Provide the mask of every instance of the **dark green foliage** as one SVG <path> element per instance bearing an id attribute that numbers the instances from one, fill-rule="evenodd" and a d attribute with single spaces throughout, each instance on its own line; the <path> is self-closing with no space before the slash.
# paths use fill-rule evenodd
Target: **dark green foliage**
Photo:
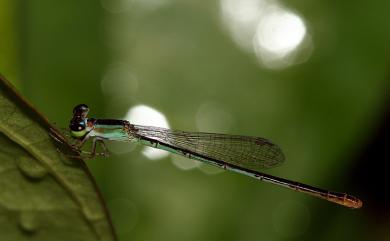
<path id="1" fill-rule="evenodd" d="M 2 78 L 0 84 L 0 241 L 35 240 L 39 241 L 52 240 L 78 240 L 82 241 L 93 240 L 115 240 L 115 236 L 102 200 L 96 186 L 83 161 L 78 159 L 71 160 L 56 149 L 60 148 L 64 153 L 71 153 L 71 148 L 64 142 L 60 142 L 49 135 L 49 131 L 53 128 L 44 117 L 37 112 L 15 92 L 13 88 Z M 62 139 L 61 135 L 56 133 L 57 138 Z"/>

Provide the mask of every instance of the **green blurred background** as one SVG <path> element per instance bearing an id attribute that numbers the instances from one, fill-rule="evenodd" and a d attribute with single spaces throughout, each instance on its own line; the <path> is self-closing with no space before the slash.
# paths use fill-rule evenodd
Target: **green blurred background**
<path id="1" fill-rule="evenodd" d="M 390 30 L 390 2 L 386 0 L 362 1 L 296 1 L 232 0 L 196 1 L 163 0 L 31 1 L 0 0 L 0 72 L 7 78 L 42 112 L 59 127 L 67 127 L 73 106 L 79 103 L 89 104 L 92 116 L 104 118 L 124 118 L 131 108 L 142 105 L 154 108 L 165 116 L 171 128 L 192 131 L 210 131 L 267 137 L 282 146 L 287 159 L 283 166 L 267 171 L 268 173 L 325 188 L 354 194 L 365 201 L 363 209 L 351 210 L 304 195 L 259 182 L 250 178 L 197 165 L 192 162 L 171 156 L 149 161 L 140 147 L 134 148 L 130 144 L 110 143 L 111 158 L 99 158 L 87 161 L 107 202 L 120 240 L 147 241 L 176 241 L 329 240 L 390 240 L 390 217 L 386 181 L 382 181 L 383 188 L 375 188 L 376 177 L 385 173 L 389 156 L 371 156 L 381 137 L 389 102 Z"/>

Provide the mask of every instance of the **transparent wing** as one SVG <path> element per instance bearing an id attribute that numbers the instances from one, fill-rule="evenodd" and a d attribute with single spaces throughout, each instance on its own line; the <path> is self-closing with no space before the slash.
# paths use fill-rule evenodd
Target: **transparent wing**
<path id="1" fill-rule="evenodd" d="M 178 131 L 157 127 L 134 125 L 134 133 L 140 137 L 155 140 L 161 143 L 180 148 L 181 149 L 189 151 L 194 154 L 199 154 L 206 157 L 242 167 L 254 170 L 269 168 L 281 164 L 284 160 L 284 155 L 279 147 L 266 139 L 258 137 L 221 134 L 210 133 Z"/>

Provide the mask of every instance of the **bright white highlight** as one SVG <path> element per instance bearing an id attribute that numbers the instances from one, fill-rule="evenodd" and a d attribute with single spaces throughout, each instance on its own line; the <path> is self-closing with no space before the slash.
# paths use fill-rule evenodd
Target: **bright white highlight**
<path id="1" fill-rule="evenodd" d="M 274 10 L 270 11 L 263 17 L 258 26 L 255 38 L 260 46 L 266 50 L 280 55 L 284 55 L 294 49 L 300 44 L 303 39 L 305 35 L 306 29 L 303 22 L 299 17 L 292 13 L 287 11 L 275 8 Z"/>
<path id="2" fill-rule="evenodd" d="M 281 5 L 281 4 L 274 0 L 220 0 L 222 13 L 222 19 L 229 32 L 236 43 L 245 50 L 255 54 L 261 64 L 269 68 L 284 68 L 296 62 L 293 53 L 297 51 L 299 46 L 303 43 L 307 35 L 305 23 L 301 17 Z M 305 44 L 311 44 L 309 37 Z"/>
<path id="3" fill-rule="evenodd" d="M 145 105 L 139 105 L 130 109 L 126 115 L 125 119 L 129 121 L 133 124 L 161 127 L 165 128 L 169 128 L 168 122 L 165 116 L 160 112 L 155 109 Z M 151 160 L 155 160 L 163 158 L 169 155 L 169 153 L 165 151 L 149 147 L 145 147 L 141 153 Z"/>
<path id="4" fill-rule="evenodd" d="M 252 40 L 262 9 L 264 9 L 267 3 L 266 0 L 220 0 L 221 7 L 222 13 L 222 18 L 225 25 L 228 29 L 234 41 L 241 47 L 245 50 L 252 52 Z"/>
<path id="5" fill-rule="evenodd" d="M 283 59 L 297 48 L 304 39 L 306 32 L 306 28 L 301 18 L 291 12 L 280 8 L 275 7 L 269 9 L 259 22 L 254 38 L 253 42 L 256 54 L 266 66 L 272 67 L 273 63 Z M 280 67 L 276 62 L 274 67 Z"/>

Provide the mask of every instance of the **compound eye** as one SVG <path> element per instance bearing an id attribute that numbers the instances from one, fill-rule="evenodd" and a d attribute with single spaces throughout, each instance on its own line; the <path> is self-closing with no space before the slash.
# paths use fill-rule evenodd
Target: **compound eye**
<path id="1" fill-rule="evenodd" d="M 72 136 L 77 138 L 81 138 L 82 137 L 87 133 L 85 123 L 83 122 L 80 122 L 76 123 L 71 123 L 69 127 L 70 127 L 71 133 Z"/>
<path id="2" fill-rule="evenodd" d="M 85 130 L 85 124 L 82 122 L 78 123 L 71 123 L 70 127 L 71 131 L 81 131 Z"/>
<path id="3" fill-rule="evenodd" d="M 89 111 L 89 109 L 87 105 L 85 104 L 80 104 L 76 106 L 75 106 L 73 110 L 73 114 L 75 115 L 82 116 L 86 116 Z"/>

